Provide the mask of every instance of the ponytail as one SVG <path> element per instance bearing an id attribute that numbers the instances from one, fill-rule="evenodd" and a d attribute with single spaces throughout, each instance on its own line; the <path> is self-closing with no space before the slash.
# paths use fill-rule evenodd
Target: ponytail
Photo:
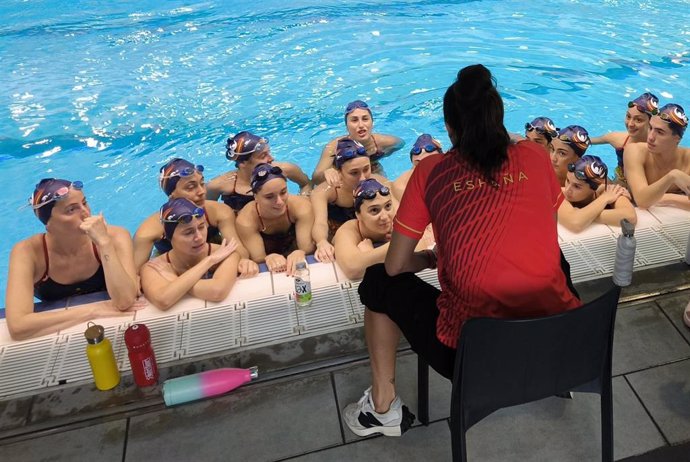
<path id="1" fill-rule="evenodd" d="M 467 160 L 489 179 L 493 179 L 507 159 L 507 151 L 510 141 L 509 135 L 503 124 L 504 110 L 503 102 L 495 86 L 496 82 L 487 68 L 479 63 L 462 69 L 458 72 L 457 79 L 446 91 L 443 102 L 444 118 L 450 134 L 453 147 L 460 156 Z"/>

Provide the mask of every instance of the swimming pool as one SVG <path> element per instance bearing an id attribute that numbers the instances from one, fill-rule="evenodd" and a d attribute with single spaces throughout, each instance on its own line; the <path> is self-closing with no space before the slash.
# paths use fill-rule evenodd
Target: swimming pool
<path id="1" fill-rule="evenodd" d="M 205 164 L 208 178 L 230 167 L 223 154 L 226 135 L 246 128 L 269 137 L 276 158 L 297 162 L 310 174 L 326 141 L 344 132 L 342 111 L 348 100 L 365 99 L 373 107 L 376 131 L 399 135 L 409 146 L 420 132 L 431 132 L 447 146 L 441 111 L 442 95 L 461 67 L 480 61 L 494 72 L 506 105 L 506 125 L 510 131 L 521 132 L 525 122 L 540 114 L 552 117 L 559 127 L 578 122 L 594 134 L 621 129 L 626 101 L 647 90 L 656 93 L 664 104 L 670 100 L 690 107 L 690 24 L 680 11 L 688 11 L 690 1 L 557 1 L 540 4 L 517 1 L 341 1 L 247 2 L 156 2 L 148 0 L 112 2 L 25 1 L 7 0 L 0 5 L 0 80 L 3 90 L 0 103 L 0 180 L 8 187 L 7 204 L 0 213 L 0 289 L 3 302 L 9 252 L 13 243 L 43 229 L 27 207 L 18 211 L 42 176 L 82 179 L 94 213 L 103 210 L 109 222 L 127 227 L 131 232 L 166 199 L 157 187 L 157 168 L 174 155 Z M 409 167 L 407 149 L 382 162 L 392 178 Z M 592 151 L 613 165 L 613 150 L 595 146 Z"/>

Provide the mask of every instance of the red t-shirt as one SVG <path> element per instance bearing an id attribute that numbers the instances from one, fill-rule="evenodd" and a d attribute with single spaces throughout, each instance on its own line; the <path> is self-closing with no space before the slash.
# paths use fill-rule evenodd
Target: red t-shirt
<path id="1" fill-rule="evenodd" d="M 476 317 L 516 318 L 548 315 L 579 306 L 581 302 L 568 289 L 561 266 L 555 213 L 564 198 L 545 149 L 535 143 L 523 142 L 509 147 L 508 160 L 499 177 L 497 187 L 491 185 L 481 173 L 452 151 L 445 155 L 427 157 L 415 168 L 407 186 L 395 219 L 394 230 L 414 239 L 420 239 L 427 224 L 432 223 L 437 246 L 439 280 L 442 291 L 438 299 L 439 316 L 436 329 L 438 340 L 451 347 L 456 346 L 459 331 L 465 320 Z"/>

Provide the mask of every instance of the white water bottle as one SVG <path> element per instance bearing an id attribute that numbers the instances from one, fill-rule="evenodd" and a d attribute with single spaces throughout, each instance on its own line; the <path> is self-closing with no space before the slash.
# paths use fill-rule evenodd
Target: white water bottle
<path id="1" fill-rule="evenodd" d="M 624 218 L 621 222 L 621 234 L 618 238 L 617 245 L 613 276 L 613 282 L 620 287 L 625 287 L 631 284 L 634 262 L 636 246 L 636 240 L 634 234 L 635 226 Z"/>
<path id="2" fill-rule="evenodd" d="M 305 260 L 296 264 L 296 271 L 294 275 L 295 291 L 295 301 L 298 307 L 307 307 L 311 305 L 312 297 L 310 278 L 310 273 Z"/>

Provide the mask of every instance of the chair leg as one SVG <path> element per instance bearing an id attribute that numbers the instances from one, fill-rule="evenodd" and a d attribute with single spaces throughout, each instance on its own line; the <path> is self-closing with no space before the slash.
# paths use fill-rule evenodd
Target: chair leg
<path id="1" fill-rule="evenodd" d="M 422 357 L 418 355 L 418 416 L 419 420 L 423 425 L 428 426 L 429 422 L 429 367 L 427 362 Z"/>
<path id="2" fill-rule="evenodd" d="M 601 413 L 602 435 L 602 462 L 614 462 L 613 431 L 612 393 L 612 386 L 610 377 L 606 379 L 602 385 L 601 400 Z"/>

